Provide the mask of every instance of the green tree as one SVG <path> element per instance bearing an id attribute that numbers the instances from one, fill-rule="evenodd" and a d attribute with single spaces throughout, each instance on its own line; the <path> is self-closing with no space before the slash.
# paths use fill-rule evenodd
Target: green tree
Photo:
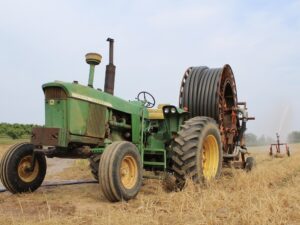
<path id="1" fill-rule="evenodd" d="M 298 131 L 294 131 L 290 133 L 289 132 L 288 138 L 288 142 L 291 143 L 299 143 L 300 141 L 300 132 Z"/>
<path id="2" fill-rule="evenodd" d="M 266 139 L 264 135 L 262 135 L 262 137 L 261 135 L 257 141 L 258 143 L 257 144 L 261 146 L 264 145 L 268 144 L 266 143 Z"/>
<path id="3" fill-rule="evenodd" d="M 12 138 L 13 139 L 17 139 L 21 138 L 24 133 L 22 130 L 13 128 L 9 128 L 6 133 L 6 135 Z"/>
<path id="4" fill-rule="evenodd" d="M 255 134 L 251 133 L 246 133 L 245 136 L 246 145 L 249 146 L 253 146 L 257 145 L 257 136 Z"/>
<path id="5" fill-rule="evenodd" d="M 0 135 L 3 136 L 8 136 L 14 139 L 17 139 L 22 137 L 23 136 L 27 136 L 27 137 L 31 134 L 32 128 L 37 126 L 38 125 L 30 124 L 16 124 L 18 123 L 12 124 L 4 123 L 0 123 Z"/>

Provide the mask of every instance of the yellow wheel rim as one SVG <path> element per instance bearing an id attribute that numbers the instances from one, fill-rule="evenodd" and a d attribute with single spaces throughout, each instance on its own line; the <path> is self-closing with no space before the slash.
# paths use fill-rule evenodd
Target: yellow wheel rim
<path id="1" fill-rule="evenodd" d="M 120 172 L 121 177 L 121 181 L 123 185 L 126 189 L 130 189 L 134 187 L 137 181 L 138 177 L 138 167 L 135 158 L 129 155 L 128 155 L 124 157 L 121 163 Z"/>
<path id="2" fill-rule="evenodd" d="M 36 161 L 34 168 L 34 170 L 32 171 L 29 170 L 31 166 L 32 156 L 24 156 L 26 157 L 22 158 L 18 165 L 18 175 L 21 180 L 27 183 L 29 183 L 35 180 L 38 175 L 39 171 L 39 165 Z"/>
<path id="3" fill-rule="evenodd" d="M 219 164 L 219 151 L 218 144 L 216 138 L 212 135 L 208 135 L 205 139 L 203 144 L 202 151 L 202 165 L 203 175 L 206 180 L 209 180 L 215 177 L 217 173 Z"/>

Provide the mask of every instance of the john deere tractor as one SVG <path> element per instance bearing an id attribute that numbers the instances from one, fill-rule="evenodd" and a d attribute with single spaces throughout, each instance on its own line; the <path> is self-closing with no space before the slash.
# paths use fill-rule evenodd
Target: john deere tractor
<path id="1" fill-rule="evenodd" d="M 109 46 L 109 63 L 106 67 L 104 91 L 93 87 L 94 74 L 95 66 L 101 62 L 102 56 L 96 53 L 90 53 L 86 55 L 86 61 L 90 66 L 88 86 L 80 84 L 76 81 L 72 83 L 57 81 L 42 85 L 45 97 L 45 126 L 32 129 L 31 142 L 17 144 L 11 147 L 2 158 L 0 168 L 1 182 L 11 193 L 30 192 L 35 191 L 43 182 L 46 172 L 46 157 L 75 158 L 85 158 L 90 160 L 90 166 L 92 174 L 99 183 L 105 197 L 112 202 L 132 199 L 137 195 L 141 187 L 143 176 L 147 171 L 162 172 L 175 177 L 175 184 L 179 189 L 183 188 L 186 180 L 190 179 L 197 183 L 207 182 L 218 177 L 221 173 L 222 165 L 230 165 L 239 164 L 241 168 L 250 170 L 253 164 L 253 157 L 245 158 L 247 151 L 243 141 L 246 123 L 249 119 L 245 103 L 238 103 L 234 76 L 230 66 L 226 65 L 222 68 L 211 69 L 207 67 L 191 67 L 185 72 L 180 89 L 179 106 L 167 104 L 160 104 L 157 108 L 153 108 L 156 104 L 153 96 L 145 91 L 140 92 L 134 101 L 126 101 L 114 95 L 115 67 L 113 63 L 113 39 L 108 38 Z"/>

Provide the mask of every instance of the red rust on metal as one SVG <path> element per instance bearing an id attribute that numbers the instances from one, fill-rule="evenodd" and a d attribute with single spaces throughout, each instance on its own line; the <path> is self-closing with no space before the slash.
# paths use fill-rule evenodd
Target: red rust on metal
<path id="1" fill-rule="evenodd" d="M 60 129 L 58 128 L 50 128 L 36 127 L 32 129 L 31 143 L 36 146 L 57 146 L 58 144 L 59 133 Z"/>
<path id="2" fill-rule="evenodd" d="M 287 143 L 281 143 L 279 137 L 280 137 L 278 133 L 276 133 L 277 143 L 275 144 L 271 144 L 270 147 L 270 153 L 269 151 L 270 156 L 274 155 L 273 151 L 273 147 L 275 147 L 276 153 L 276 154 L 280 154 L 281 152 L 281 148 L 279 147 L 284 146 L 285 148 L 286 153 L 289 157 L 290 155 L 289 147 Z"/>
<path id="3" fill-rule="evenodd" d="M 62 100 L 67 98 L 67 96 L 65 92 L 62 88 L 58 87 L 48 87 L 50 88 L 45 88 L 45 96 L 46 100 L 53 99 L 57 99 Z"/>

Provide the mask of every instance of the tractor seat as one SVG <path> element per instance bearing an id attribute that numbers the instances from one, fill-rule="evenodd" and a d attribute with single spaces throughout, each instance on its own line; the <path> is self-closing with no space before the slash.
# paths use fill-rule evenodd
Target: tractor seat
<path id="1" fill-rule="evenodd" d="M 163 109 L 162 111 L 163 106 L 167 105 L 165 104 L 159 104 L 157 109 L 148 108 L 149 118 L 149 119 L 156 120 L 154 119 L 159 120 L 165 119 L 164 118 Z"/>

